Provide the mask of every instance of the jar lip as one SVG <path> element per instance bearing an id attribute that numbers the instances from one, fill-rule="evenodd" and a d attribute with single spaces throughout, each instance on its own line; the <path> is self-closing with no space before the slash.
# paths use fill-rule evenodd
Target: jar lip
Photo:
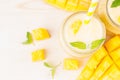
<path id="1" fill-rule="evenodd" d="M 106 12 L 108 16 L 108 17 L 110 20 L 115 26 L 119 28 L 120 26 L 120 25 L 114 22 L 110 16 L 108 9 L 108 4 L 109 0 L 107 0 L 106 7 Z"/>
<path id="2" fill-rule="evenodd" d="M 87 13 L 87 11 L 78 11 L 80 12 L 76 12 L 66 18 L 63 24 L 61 29 L 61 33 L 60 33 L 62 37 L 62 45 L 64 42 L 64 46 L 67 47 L 68 50 L 68 48 L 71 49 L 72 52 L 76 53 L 80 53 L 79 51 L 74 50 L 66 44 L 65 36 L 63 35 L 64 33 L 64 27 L 66 23 L 71 17 L 80 13 Z M 104 34 L 103 32 L 103 37 L 106 38 L 106 35 L 105 26 L 98 16 L 96 15 L 94 15 L 95 19 L 96 17 L 98 21 L 99 20 L 101 24 L 102 27 L 103 25 Z M 89 52 L 91 53 L 95 51 L 96 49 Z M 104 42 L 100 45 L 101 47 Z M 88 53 L 87 53 L 85 52 L 86 54 L 90 54 Z M 77 54 L 79 55 L 83 54 L 81 53 L 81 54 Z M 99 49 L 99 48 L 100 47 L 96 48 Z M 83 53 L 84 53 L 84 52 L 83 52 Z"/>

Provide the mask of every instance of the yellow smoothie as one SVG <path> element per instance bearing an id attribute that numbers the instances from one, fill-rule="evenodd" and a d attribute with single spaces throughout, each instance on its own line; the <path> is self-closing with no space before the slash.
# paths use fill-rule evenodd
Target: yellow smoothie
<path id="1" fill-rule="evenodd" d="M 93 49 L 91 49 L 92 43 L 92 42 L 96 40 L 105 39 L 106 37 L 106 31 L 104 25 L 98 18 L 94 16 L 91 20 L 89 24 L 87 25 L 83 23 L 85 18 L 86 18 L 86 12 L 80 12 L 76 13 L 72 15 L 68 18 L 67 19 L 64 24 L 61 30 L 60 36 L 61 42 L 63 46 L 63 47 L 67 52 L 68 53 L 74 56 L 79 57 L 87 56 L 87 55 L 92 53 L 98 49 L 103 43 L 105 41 L 101 42 L 101 44 Z M 76 21 L 76 20 L 81 21 L 81 25 L 77 33 L 74 33 L 72 27 L 76 27 L 71 25 Z M 79 46 L 82 46 L 78 43 L 81 42 L 85 44 L 86 44 L 86 48 L 83 44 L 82 47 L 79 48 Z M 73 45 L 70 44 L 73 43 Z"/>
<path id="2" fill-rule="evenodd" d="M 120 34 L 120 6 L 112 8 L 111 6 L 113 2 L 113 0 L 100 0 L 100 2 L 97 12 L 101 19 L 102 19 L 106 26 L 106 29 L 110 32 L 114 34 Z"/>

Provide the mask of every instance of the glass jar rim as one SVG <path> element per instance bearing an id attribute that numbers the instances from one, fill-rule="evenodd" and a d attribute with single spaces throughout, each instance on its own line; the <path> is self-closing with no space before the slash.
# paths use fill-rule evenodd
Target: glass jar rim
<path id="1" fill-rule="evenodd" d="M 108 8 L 108 4 L 109 0 L 107 0 L 106 7 L 106 12 L 108 16 L 108 17 L 113 24 L 118 28 L 120 28 L 120 25 L 116 23 L 114 22 L 116 21 L 113 21 L 109 13 Z"/>
<path id="2" fill-rule="evenodd" d="M 87 13 L 87 11 L 78 11 L 80 12 L 76 12 L 66 18 L 63 24 L 61 29 L 61 33 L 59 34 L 61 34 L 62 44 L 64 44 L 64 48 L 65 46 L 67 50 L 72 53 L 74 52 L 76 55 L 84 56 L 89 55 L 91 54 L 102 46 L 104 42 L 97 48 L 91 51 L 89 51 L 89 53 L 84 52 L 87 54 L 80 53 L 82 54 L 77 54 L 81 52 L 77 52 L 79 51 L 74 50 L 66 44 L 66 41 L 64 35 L 63 36 L 64 31 L 64 27 L 66 23 L 72 16 L 82 13 Z M 106 32 L 104 23 L 103 23 L 97 15 L 94 15 L 94 19 L 95 17 L 99 22 L 100 20 L 101 25 L 103 28 L 104 34 L 103 32 L 103 37 L 106 38 Z M 69 49 L 71 50 L 68 50 Z"/>

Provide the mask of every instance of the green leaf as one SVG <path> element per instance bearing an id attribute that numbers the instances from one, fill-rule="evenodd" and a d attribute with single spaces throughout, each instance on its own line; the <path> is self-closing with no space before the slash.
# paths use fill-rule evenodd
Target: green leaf
<path id="1" fill-rule="evenodd" d="M 33 41 L 32 34 L 29 32 L 28 31 L 26 35 L 27 39 L 24 43 L 23 41 L 23 44 L 29 44 L 33 43 Z"/>
<path id="2" fill-rule="evenodd" d="M 56 70 L 54 67 L 51 71 L 52 79 L 54 79 L 55 74 Z"/>
<path id="3" fill-rule="evenodd" d="M 79 42 L 71 42 L 70 44 L 74 47 L 78 48 L 79 49 L 86 49 L 86 43 L 78 41 Z"/>
<path id="4" fill-rule="evenodd" d="M 101 45 L 101 43 L 106 39 L 100 39 L 93 41 L 91 44 L 91 49 L 94 49 Z"/>
<path id="5" fill-rule="evenodd" d="M 44 66 L 45 66 L 49 68 L 55 68 L 46 62 L 44 62 Z"/>
<path id="6" fill-rule="evenodd" d="M 114 0 L 111 6 L 112 8 L 120 6 L 120 0 Z"/>
<path id="7" fill-rule="evenodd" d="M 54 80 L 55 73 L 58 66 L 60 66 L 61 63 L 55 66 L 52 66 L 46 62 L 44 62 L 44 66 L 49 67 L 47 68 L 51 68 L 51 72 L 52 80 Z"/>

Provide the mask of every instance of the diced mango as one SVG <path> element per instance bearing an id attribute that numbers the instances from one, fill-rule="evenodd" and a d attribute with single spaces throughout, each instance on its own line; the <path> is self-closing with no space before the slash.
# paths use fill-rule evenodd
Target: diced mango
<path id="1" fill-rule="evenodd" d="M 79 30 L 82 24 L 82 21 L 80 20 L 76 20 L 78 21 L 73 22 L 71 28 L 74 34 L 76 34 Z"/>
<path id="2" fill-rule="evenodd" d="M 100 63 L 94 58 L 96 57 L 91 57 L 88 62 L 86 66 L 87 66 L 92 70 L 94 70 L 98 67 L 96 66 Z"/>
<path id="3" fill-rule="evenodd" d="M 91 0 L 45 0 L 46 2 L 53 5 L 68 11 L 83 11 L 84 9 L 84 11 L 88 10 Z"/>
<path id="4" fill-rule="evenodd" d="M 68 0 L 66 6 L 66 8 L 64 9 L 69 10 L 75 10 L 77 8 L 77 4 L 79 0 Z"/>
<path id="5" fill-rule="evenodd" d="M 105 45 L 108 51 L 110 52 L 120 47 L 120 36 L 116 36 L 112 38 L 107 42 L 106 43 Z"/>
<path id="6" fill-rule="evenodd" d="M 106 56 L 103 60 L 102 62 L 101 60 L 101 62 L 97 68 L 94 73 L 90 79 L 91 80 L 98 80 L 100 76 L 101 77 L 104 73 L 106 70 L 107 72 L 107 70 L 113 63 L 113 62 L 109 56 Z"/>
<path id="7" fill-rule="evenodd" d="M 90 78 L 91 75 L 92 77 L 92 72 L 93 74 L 94 70 L 92 70 L 88 67 L 86 66 L 83 70 L 80 75 L 77 79 L 78 80 L 86 80 Z"/>
<path id="8" fill-rule="evenodd" d="M 119 58 L 116 63 L 116 64 L 119 68 L 120 70 L 120 58 Z"/>
<path id="9" fill-rule="evenodd" d="M 35 39 L 36 40 L 42 40 L 50 38 L 50 35 L 48 31 L 44 28 L 39 28 L 32 31 L 33 36 Z"/>
<path id="10" fill-rule="evenodd" d="M 90 5 L 91 0 L 79 0 L 77 8 L 77 10 L 88 10 L 88 9 Z"/>
<path id="11" fill-rule="evenodd" d="M 93 56 L 95 56 L 96 59 L 99 63 L 108 53 L 104 47 L 101 47 L 100 49 L 95 52 Z"/>
<path id="12" fill-rule="evenodd" d="M 56 0 L 56 4 L 58 7 L 65 8 L 65 7 L 67 0 Z"/>
<path id="13" fill-rule="evenodd" d="M 83 70 L 80 75 L 76 80 L 119 80 L 120 78 L 120 37 L 118 36 L 116 36 L 114 37 L 108 41 L 105 45 L 109 52 L 107 52 L 107 50 L 103 47 L 101 48 L 93 54 L 91 58 L 89 59 L 87 64 Z"/>
<path id="14" fill-rule="evenodd" d="M 64 69 L 67 70 L 74 70 L 79 69 L 79 66 L 80 64 L 78 60 L 69 58 L 65 58 L 67 59 L 64 59 Z"/>
<path id="15" fill-rule="evenodd" d="M 113 65 L 108 69 L 109 70 L 105 72 L 103 76 L 101 76 L 100 80 L 109 80 L 109 78 L 109 77 L 112 78 L 112 80 L 119 80 L 120 78 L 120 70 L 115 66 L 117 65 Z M 110 76 L 108 77 L 106 76 Z"/>
<path id="16" fill-rule="evenodd" d="M 45 59 L 45 53 L 44 49 L 40 49 L 40 50 L 33 51 L 32 54 L 32 60 L 33 62 L 40 61 Z"/>
<path id="17" fill-rule="evenodd" d="M 110 53 L 110 55 L 115 62 L 119 59 L 120 59 L 120 48 L 119 48 L 114 51 Z"/>
<path id="18" fill-rule="evenodd" d="M 78 77 L 77 80 L 86 80 L 90 79 L 90 78 L 93 74 L 96 69 L 105 56 L 108 54 L 104 47 L 101 47 L 100 49 L 96 51 L 88 61 L 87 64 L 81 73 Z"/>

